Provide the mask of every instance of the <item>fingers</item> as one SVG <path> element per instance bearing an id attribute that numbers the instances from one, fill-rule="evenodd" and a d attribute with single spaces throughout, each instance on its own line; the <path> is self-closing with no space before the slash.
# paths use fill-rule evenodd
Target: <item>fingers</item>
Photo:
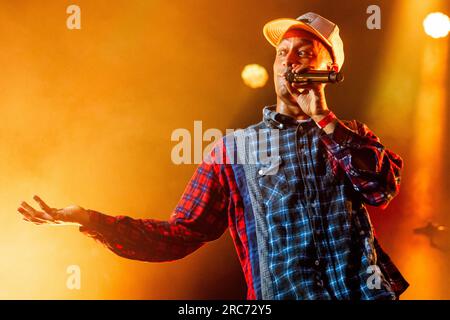
<path id="1" fill-rule="evenodd" d="M 50 214 L 54 211 L 54 210 L 47 205 L 39 196 L 35 195 L 33 198 L 39 205 L 41 208 L 41 209 Z"/>
<path id="2" fill-rule="evenodd" d="M 26 202 L 24 200 L 22 203 L 21 201 L 21 205 L 29 214 L 36 215 L 37 213 L 37 211 Z"/>
<path id="3" fill-rule="evenodd" d="M 285 87 L 291 96 L 294 97 L 295 101 L 297 99 L 299 94 L 298 89 L 293 86 L 293 83 L 289 82 L 285 77 L 283 80 L 283 83 Z"/>
<path id="4" fill-rule="evenodd" d="M 291 86 L 297 91 L 301 93 L 310 89 L 310 86 L 304 83 L 291 83 Z"/>
<path id="5" fill-rule="evenodd" d="M 292 83 L 291 85 L 295 91 L 301 95 L 305 95 L 310 93 L 311 92 L 315 93 L 315 95 L 318 95 L 319 94 L 321 90 L 321 86 L 323 86 L 323 84 L 319 83 Z"/>
<path id="6" fill-rule="evenodd" d="M 310 67 L 305 67 L 301 65 L 294 65 L 292 68 L 292 72 L 294 73 L 298 73 L 307 71 L 309 68 Z"/>
<path id="7" fill-rule="evenodd" d="M 22 207 L 26 212 L 29 216 L 31 216 L 36 220 L 41 220 L 44 222 L 52 221 L 54 220 L 52 216 L 52 215 L 42 212 L 36 210 L 26 202 L 24 200 L 21 204 Z"/>
<path id="8" fill-rule="evenodd" d="M 305 82 L 289 82 L 286 77 L 284 78 L 286 87 L 290 94 L 297 100 L 298 96 L 306 93 L 308 93 L 304 90 L 310 86 L 310 84 Z M 306 71 L 308 69 L 301 65 L 293 65 L 290 71 L 293 73 L 298 73 Z"/>
<path id="9" fill-rule="evenodd" d="M 317 90 L 324 84 L 320 83 L 315 83 L 308 81 L 304 81 L 306 82 L 294 82 L 290 83 L 292 87 L 293 88 L 301 94 L 305 93 L 305 89 L 311 89 L 316 91 Z M 297 65 L 297 64 L 292 66 L 291 72 L 294 73 L 304 73 L 315 69 L 308 66 L 306 67 L 302 65 Z"/>
<path id="10" fill-rule="evenodd" d="M 34 223 L 39 225 L 44 223 L 46 222 L 42 220 L 34 217 L 34 216 L 28 213 L 24 208 L 21 207 L 17 209 L 19 213 L 21 213 L 23 217 L 23 220 Z"/>
<path id="11" fill-rule="evenodd" d="M 290 95 L 294 97 L 294 99 L 297 99 L 299 95 L 299 94 L 296 88 L 293 87 L 291 83 L 289 83 L 286 79 L 285 86 Z"/>

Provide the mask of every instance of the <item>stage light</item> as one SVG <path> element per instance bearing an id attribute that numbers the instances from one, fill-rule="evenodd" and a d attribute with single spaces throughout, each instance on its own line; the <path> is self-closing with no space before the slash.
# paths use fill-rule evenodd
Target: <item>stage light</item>
<path id="1" fill-rule="evenodd" d="M 423 26 L 426 34 L 434 38 L 442 38 L 447 36 L 450 29 L 450 20 L 448 16 L 442 13 L 438 12 L 434 12 L 427 15 L 423 22 Z"/>
<path id="2" fill-rule="evenodd" d="M 245 66 L 241 74 L 241 76 L 243 80 L 246 85 L 252 88 L 258 88 L 263 87 L 266 83 L 268 79 L 268 74 L 265 68 L 257 64 L 250 64 Z"/>

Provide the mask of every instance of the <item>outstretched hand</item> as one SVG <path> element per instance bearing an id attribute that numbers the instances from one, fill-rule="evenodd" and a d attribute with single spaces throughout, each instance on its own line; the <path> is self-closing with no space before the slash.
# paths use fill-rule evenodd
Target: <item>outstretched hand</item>
<path id="1" fill-rule="evenodd" d="M 58 224 L 72 224 L 74 223 L 82 225 L 86 224 L 88 221 L 88 214 L 86 210 L 79 206 L 75 205 L 69 206 L 65 208 L 60 209 L 52 208 L 45 203 L 40 197 L 34 196 L 33 198 L 38 204 L 42 211 L 37 210 L 27 203 L 28 202 L 23 201 L 17 211 L 22 214 L 24 220 L 34 223 L 38 225 L 45 224 L 49 224 L 53 225 Z"/>

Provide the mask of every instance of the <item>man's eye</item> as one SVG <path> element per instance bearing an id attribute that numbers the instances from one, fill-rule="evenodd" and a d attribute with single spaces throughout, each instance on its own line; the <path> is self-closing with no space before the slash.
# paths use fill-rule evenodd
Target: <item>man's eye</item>
<path id="1" fill-rule="evenodd" d="M 312 57 L 312 53 L 309 51 L 303 50 L 299 50 L 298 52 L 298 56 L 301 57 Z"/>
<path id="2" fill-rule="evenodd" d="M 277 53 L 279 57 L 280 56 L 281 56 L 286 54 L 286 50 L 284 49 L 280 49 L 280 51 L 279 49 Z"/>

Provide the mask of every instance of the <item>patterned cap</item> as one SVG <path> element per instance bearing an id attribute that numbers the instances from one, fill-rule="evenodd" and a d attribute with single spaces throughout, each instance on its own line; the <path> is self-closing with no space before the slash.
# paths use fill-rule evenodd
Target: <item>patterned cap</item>
<path id="1" fill-rule="evenodd" d="M 315 13 L 307 12 L 296 19 L 286 18 L 276 19 L 266 23 L 263 29 L 263 34 L 270 44 L 275 47 L 280 43 L 283 38 L 283 35 L 290 29 L 301 29 L 310 32 L 316 36 L 330 49 L 335 66 L 339 69 L 340 71 L 344 62 L 344 52 L 342 39 L 340 38 L 338 25 Z"/>

